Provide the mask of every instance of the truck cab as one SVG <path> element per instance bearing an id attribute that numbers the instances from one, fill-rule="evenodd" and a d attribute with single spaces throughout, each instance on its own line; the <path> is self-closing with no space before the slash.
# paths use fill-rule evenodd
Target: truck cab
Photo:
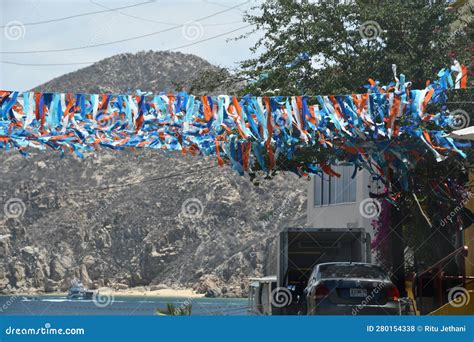
<path id="1" fill-rule="evenodd" d="M 371 263 L 370 236 L 363 228 L 286 228 L 279 234 L 277 260 L 277 288 L 283 291 L 291 293 L 291 300 L 287 306 L 274 308 L 273 314 L 280 315 L 302 315 L 306 314 L 305 290 L 312 271 L 317 264 L 329 262 L 362 262 Z"/>

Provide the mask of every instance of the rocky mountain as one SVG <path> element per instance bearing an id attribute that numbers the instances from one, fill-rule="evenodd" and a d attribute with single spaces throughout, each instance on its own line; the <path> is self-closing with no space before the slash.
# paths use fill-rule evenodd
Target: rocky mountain
<path id="1" fill-rule="evenodd" d="M 134 54 L 128 53 L 116 55 L 102 60 L 90 66 L 54 79 L 35 88 L 36 91 L 47 92 L 92 93 L 112 93 L 116 94 L 133 93 L 137 90 L 150 91 L 154 93 L 167 92 L 173 92 L 177 90 L 190 90 L 193 80 L 200 79 L 202 74 L 214 73 L 218 74 L 225 73 L 224 69 L 215 66 L 195 55 L 162 51 L 158 52 L 148 51 L 144 51 Z"/>
<path id="2" fill-rule="evenodd" d="M 1 153 L 2 177 L 0 184 L 0 263 L 0 289 L 3 293 L 66 290 L 73 278 L 79 278 L 88 286 L 121 288 L 162 284 L 174 288 L 191 287 L 202 293 L 211 292 L 218 295 L 239 296 L 244 294 L 248 283 L 247 278 L 275 271 L 274 241 L 277 233 L 282 227 L 304 225 L 306 205 L 305 196 L 307 181 L 288 174 L 281 174 L 256 186 L 246 177 L 242 177 L 228 168 L 218 168 L 212 159 L 161 153 L 154 151 L 141 150 L 125 152 L 100 151 L 81 160 L 71 154 L 62 158 L 54 152 L 34 154 L 27 158 L 15 153 Z"/>
<path id="3" fill-rule="evenodd" d="M 261 179 L 258 186 L 227 167 L 217 167 L 214 159 L 141 149 L 122 152 L 102 150 L 80 159 L 70 153 L 62 157 L 56 152 L 32 152 L 28 158 L 14 152 L 0 151 L 1 178 L 0 183 L 0 293 L 65 291 L 73 278 L 79 278 L 89 287 L 123 288 L 141 286 L 191 288 L 210 295 L 245 296 L 249 277 L 274 273 L 276 268 L 275 239 L 278 231 L 287 226 L 303 226 L 305 222 L 307 180 L 283 173 L 272 179 Z M 42 85 L 38 89 L 77 92 L 122 92 L 128 89 L 163 90 L 182 73 L 191 74 L 201 67 L 213 67 L 198 57 L 179 54 L 181 62 L 176 64 L 170 53 L 147 53 L 119 55 Z"/>

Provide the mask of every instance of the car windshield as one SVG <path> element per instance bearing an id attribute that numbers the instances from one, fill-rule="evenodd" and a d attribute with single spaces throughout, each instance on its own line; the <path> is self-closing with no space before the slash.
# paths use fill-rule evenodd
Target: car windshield
<path id="1" fill-rule="evenodd" d="M 338 264 L 331 264 L 329 265 L 321 265 L 319 269 L 322 278 L 355 278 L 378 279 L 387 279 L 388 277 L 384 271 L 378 267 L 373 265 L 364 265 L 356 264 L 358 265 Z"/>

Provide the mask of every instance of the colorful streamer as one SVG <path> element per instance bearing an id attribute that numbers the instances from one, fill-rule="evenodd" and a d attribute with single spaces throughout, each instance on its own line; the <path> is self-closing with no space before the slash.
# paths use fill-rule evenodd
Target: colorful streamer
<path id="1" fill-rule="evenodd" d="M 462 149 L 446 134 L 452 119 L 444 109 L 434 115 L 426 112 L 428 105 L 445 103 L 447 89 L 459 86 L 460 80 L 453 81 L 452 73 L 462 73 L 461 67 L 451 69 L 444 69 L 439 72 L 439 79 L 420 90 L 413 90 L 403 75 L 395 76 L 397 82 L 384 87 L 371 80 L 367 94 L 324 96 L 260 97 L 246 96 L 239 98 L 225 95 L 196 97 L 185 93 L 152 95 L 76 94 L 0 91 L 0 148 L 8 150 L 15 149 L 26 155 L 29 148 L 48 149 L 74 153 L 78 155 L 101 148 L 120 150 L 127 148 L 149 148 L 163 150 L 179 150 L 195 154 L 215 155 L 220 165 L 229 164 L 241 174 L 258 169 L 268 172 L 277 169 L 279 160 L 294 161 L 287 166 L 292 171 L 300 174 L 324 172 L 338 176 L 329 166 L 336 161 L 348 162 L 378 174 L 392 166 L 410 168 L 427 150 L 440 162 L 452 153 L 464 156 Z M 294 160 L 298 151 L 305 149 L 330 152 L 327 160 L 301 161 Z M 428 130 L 426 122 L 432 123 Z"/>

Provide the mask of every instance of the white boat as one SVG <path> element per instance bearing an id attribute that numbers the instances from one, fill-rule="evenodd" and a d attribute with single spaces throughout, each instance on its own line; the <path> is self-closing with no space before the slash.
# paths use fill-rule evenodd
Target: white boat
<path id="1" fill-rule="evenodd" d="M 67 297 L 69 299 L 92 299 L 95 292 L 95 291 L 87 289 L 79 280 L 75 279 L 71 282 L 72 287 L 69 290 Z"/>

